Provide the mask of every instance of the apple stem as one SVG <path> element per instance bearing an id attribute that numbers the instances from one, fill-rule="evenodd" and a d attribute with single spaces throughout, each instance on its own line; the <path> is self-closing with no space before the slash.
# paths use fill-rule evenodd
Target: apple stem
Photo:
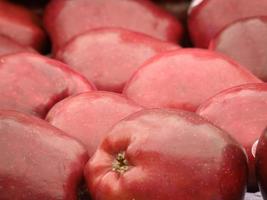
<path id="1" fill-rule="evenodd" d="M 128 162 L 125 157 L 125 152 L 121 152 L 119 153 L 118 153 L 114 161 L 113 162 L 112 166 L 112 170 L 118 173 L 122 174 L 124 173 L 129 169 Z"/>

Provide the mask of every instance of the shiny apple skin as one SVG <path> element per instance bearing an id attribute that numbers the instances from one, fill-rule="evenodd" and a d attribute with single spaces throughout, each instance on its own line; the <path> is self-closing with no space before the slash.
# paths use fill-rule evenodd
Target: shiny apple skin
<path id="1" fill-rule="evenodd" d="M 246 150 L 249 160 L 249 167 L 250 171 L 249 182 L 248 187 L 249 191 L 257 191 L 257 183 L 255 175 L 255 162 L 254 157 L 252 153 L 252 146 L 258 139 L 265 128 L 267 123 L 267 113 L 266 109 L 267 101 L 267 84 L 262 83 L 260 84 L 252 84 L 244 85 L 232 88 L 222 92 L 210 99 L 206 102 L 201 105 L 197 111 L 197 114 L 207 119 L 219 127 L 226 131 L 242 145 Z"/>
<path id="2" fill-rule="evenodd" d="M 84 173 L 91 193 L 94 200 L 127 200 L 131 199 L 142 200 L 194 200 L 198 199 L 207 200 L 215 199 L 226 200 L 239 200 L 243 199 L 246 186 L 247 176 L 247 159 L 243 149 L 226 133 L 195 114 L 185 111 L 152 109 L 141 111 L 132 115 L 115 125 L 104 140 L 93 157 L 86 165 Z M 126 159 L 128 160 L 129 169 L 123 173 L 113 172 L 112 165 L 116 156 L 119 152 L 125 152 Z"/>
<path id="3" fill-rule="evenodd" d="M 21 45 L 20 44 L 5 36 L 1 35 L 0 36 L 0 56 L 3 56 L 9 54 L 23 52 L 35 52 L 32 48 Z"/>
<path id="4" fill-rule="evenodd" d="M 181 49 L 180 47 L 172 43 L 162 41 L 140 33 L 120 28 L 99 28 L 101 29 L 92 30 L 77 36 L 66 44 L 57 54 L 56 58 L 67 64 L 82 74 L 94 83 L 99 90 L 102 90 L 116 92 L 122 92 L 126 82 L 130 79 L 131 75 L 136 71 L 138 67 L 144 63 L 148 59 L 164 51 Z"/>
<path id="5" fill-rule="evenodd" d="M 25 46 L 29 46 L 38 50 L 42 50 L 46 41 L 46 35 L 44 31 L 40 26 L 38 17 L 29 10 L 22 6 L 17 5 L 6 1 L 0 1 L 0 34 L 8 37 L 12 39 L 20 44 Z"/>
<path id="6" fill-rule="evenodd" d="M 14 110 L 33 115 L 42 118 L 44 118 L 51 107 L 59 101 L 69 96 L 84 92 L 93 90 L 94 86 L 91 84 L 83 77 L 73 71 L 66 65 L 58 61 L 32 53 L 18 53 L 0 57 L 0 89 L 1 93 L 0 98 L 0 109 Z"/>
<path id="7" fill-rule="evenodd" d="M 267 8 L 267 0 L 257 0 L 255 1 L 247 0 L 196 0 L 193 1 L 189 12 L 188 23 L 189 30 L 190 34 L 195 46 L 204 48 L 208 48 L 210 40 L 218 34 L 223 28 L 232 23 L 238 20 L 243 19 L 248 17 L 261 16 L 265 16 Z"/>
<path id="8" fill-rule="evenodd" d="M 89 0 L 77 0 L 73 1 L 63 0 L 53 0 L 47 6 L 44 18 L 45 26 L 52 39 L 54 52 L 73 37 L 86 31 L 89 30 L 102 27 L 119 27 L 124 28 L 138 32 L 144 33 L 153 37 L 167 41 L 176 42 L 180 40 L 182 35 L 182 25 L 173 16 L 163 9 L 146 0 Z"/>
<path id="9" fill-rule="evenodd" d="M 40 119 L 12 111 L 0 111 L 0 149 L 1 153 L 0 160 L 0 200 L 77 200 L 76 195 L 78 185 L 82 179 L 83 175 L 83 169 L 85 164 L 88 160 L 88 156 L 84 147 L 75 140 L 67 136 L 62 132 Z"/>
<path id="10" fill-rule="evenodd" d="M 267 129 L 265 129 L 258 142 L 257 147 L 255 160 L 256 166 L 256 173 L 259 187 L 262 194 L 264 200 L 266 200 L 267 198 L 267 152 Z"/>
<path id="11" fill-rule="evenodd" d="M 210 51 L 198 49 L 182 49 L 180 50 L 164 53 L 163 53 L 149 60 L 132 76 L 131 80 L 127 83 L 123 92 L 129 98 L 141 105 L 148 108 L 177 108 L 191 111 L 195 111 L 201 103 L 222 90 L 238 85 L 247 83 L 262 82 L 243 67 L 223 55 Z"/>
<path id="12" fill-rule="evenodd" d="M 93 155 L 101 141 L 112 126 L 129 115 L 136 112 L 141 110 L 142 107 L 121 95 L 115 93 L 98 91 L 92 91 L 68 98 L 60 102 L 53 107 L 48 114 L 46 120 L 54 126 L 62 130 L 71 136 L 83 143 L 88 151 L 89 156 Z"/>
<path id="13" fill-rule="evenodd" d="M 226 27 L 214 38 L 211 41 L 209 49 L 220 52 L 232 58 L 236 61 L 241 64 L 248 69 L 255 75 L 261 79 L 267 82 L 267 68 L 266 70 L 267 62 L 267 50 L 266 46 L 267 42 L 267 17 L 256 17 L 248 18 L 241 20 L 237 21 Z"/>

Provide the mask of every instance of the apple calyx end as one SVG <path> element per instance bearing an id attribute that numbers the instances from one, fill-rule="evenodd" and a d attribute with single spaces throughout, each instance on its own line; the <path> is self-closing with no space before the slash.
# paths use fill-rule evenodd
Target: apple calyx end
<path id="1" fill-rule="evenodd" d="M 115 159 L 112 164 L 112 171 L 114 171 L 120 174 L 122 174 L 126 172 L 127 170 L 128 172 L 129 167 L 127 159 L 125 157 L 125 152 L 121 152 L 117 154 Z"/>

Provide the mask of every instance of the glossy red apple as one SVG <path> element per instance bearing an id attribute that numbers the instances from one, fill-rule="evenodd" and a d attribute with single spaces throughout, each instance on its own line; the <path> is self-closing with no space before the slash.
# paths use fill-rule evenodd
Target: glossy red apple
<path id="1" fill-rule="evenodd" d="M 5 36 L 1 35 L 0 36 L 0 56 L 6 55 L 7 54 L 23 52 L 34 52 L 34 50 L 29 47 L 28 47 L 21 45 L 20 44 Z"/>
<path id="2" fill-rule="evenodd" d="M 72 97 L 66 99 L 60 102 L 53 107 L 48 114 L 46 119 L 54 126 L 62 130 L 71 136 L 75 138 L 85 145 L 88 151 L 90 157 L 93 155 L 102 139 L 113 125 L 129 115 L 142 109 L 140 106 L 127 99 L 121 95 L 113 93 L 107 92 L 94 91 L 85 93 Z"/>
<path id="3" fill-rule="evenodd" d="M 7 1 L 0 1 L 0 35 L 4 35 L 12 39 L 22 45 L 26 46 L 30 46 L 38 50 L 40 50 L 43 48 L 46 37 L 45 33 L 40 26 L 38 18 L 29 10 L 21 6 L 11 3 Z"/>
<path id="4" fill-rule="evenodd" d="M 105 27 L 120 27 L 147 34 L 163 40 L 176 42 L 181 38 L 182 32 L 182 25 L 174 17 L 164 10 L 152 3 L 146 0 L 89 0 L 77 0 L 73 1 L 65 0 L 54 0 L 49 3 L 45 13 L 45 26 L 52 39 L 54 51 L 63 45 L 73 37 L 86 31 L 91 29 Z"/>
<path id="5" fill-rule="evenodd" d="M 226 200 L 239 200 L 243 199 L 247 177 L 247 159 L 244 151 L 239 144 L 232 139 L 228 134 L 214 126 L 195 114 L 190 112 L 153 109 L 151 110 L 145 110 L 132 115 L 115 125 L 96 152 L 93 158 L 86 164 L 85 171 L 85 176 L 94 200 L 130 200 L 134 199 L 139 200 L 170 200 L 179 199 L 194 200 L 198 199 L 207 200 L 215 199 Z"/>
<path id="6" fill-rule="evenodd" d="M 88 159 L 87 153 L 83 146 L 75 140 L 67 136 L 62 132 L 42 120 L 19 113 L 8 111 L 0 111 L 0 149 L 1 153 L 0 160 L 0 200 L 7 200 L 73 200 L 77 200 L 77 188 L 79 183 L 82 179 L 83 171 L 84 166 Z"/>
<path id="7" fill-rule="evenodd" d="M 197 49 L 184 49 L 186 50 L 181 50 L 164 53 L 151 59 L 140 68 L 131 79 L 124 89 L 124 94 L 136 102 L 145 107 L 154 108 L 158 107 L 177 108 L 193 111 L 204 101 L 218 92 L 224 89 L 234 86 L 247 83 L 262 82 L 241 66 L 229 59 L 217 53 L 209 51 Z"/>
<path id="8" fill-rule="evenodd" d="M 87 80 L 73 71 L 66 65 L 58 61 L 54 60 L 32 53 L 19 53 L 6 56 L 0 57 L 0 109 L 15 110 L 30 114 L 43 118 L 52 106 L 59 101 L 69 96 L 84 92 L 93 90 L 94 88 Z"/>
<path id="9" fill-rule="evenodd" d="M 76 37 L 72 40 L 63 48 L 58 52 L 56 58 L 67 64 L 82 74 L 94 83 L 98 89 L 108 91 L 121 92 L 125 84 L 140 65 L 150 58 L 161 52 L 178 49 L 180 48 L 179 46 L 156 39 L 140 33 L 134 32 L 119 28 L 103 28 L 90 31 Z"/>
<path id="10" fill-rule="evenodd" d="M 258 181 L 260 190 L 263 196 L 263 199 L 266 200 L 267 198 L 267 129 L 265 129 L 259 140 L 257 144 L 256 157 L 255 156 L 256 170 L 257 179 Z"/>
<path id="11" fill-rule="evenodd" d="M 252 84 L 244 85 L 232 88 L 227 90 L 220 93 L 203 104 L 199 108 L 197 112 L 200 115 L 226 131 L 240 143 L 246 150 L 249 160 L 250 175 L 249 180 L 249 190 L 254 192 L 257 188 L 257 183 L 255 177 L 255 164 L 254 157 L 252 153 L 252 146 L 258 139 L 265 128 L 267 123 L 267 112 L 266 108 L 267 104 L 267 84 L 263 83 L 259 84 Z"/>
<path id="12" fill-rule="evenodd" d="M 244 18 L 257 16 L 266 15 L 267 5 L 267 1 L 265 0 L 211 0 L 193 0 L 189 12 L 188 24 L 191 38 L 196 46 L 201 47 L 208 47 L 210 40 L 218 34 L 223 28 L 232 23 L 236 21 Z"/>
<path id="13" fill-rule="evenodd" d="M 220 52 L 232 58 L 250 70 L 254 74 L 258 77 L 267 82 L 267 50 L 266 46 L 267 42 L 267 16 L 265 17 L 258 17 L 248 18 L 244 20 L 240 20 L 228 26 L 221 32 L 212 40 L 210 45 L 210 49 Z"/>

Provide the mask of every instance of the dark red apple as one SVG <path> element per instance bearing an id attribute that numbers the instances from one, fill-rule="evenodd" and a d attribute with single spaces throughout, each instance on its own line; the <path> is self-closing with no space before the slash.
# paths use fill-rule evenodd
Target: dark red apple
<path id="1" fill-rule="evenodd" d="M 21 45 L 20 44 L 5 36 L 1 35 L 0 36 L 0 56 L 6 55 L 7 54 L 23 52 L 34 52 L 34 50 L 29 47 L 28 47 Z"/>
<path id="2" fill-rule="evenodd" d="M 256 157 L 255 156 L 256 170 L 257 179 L 258 181 L 260 190 L 263 196 L 263 199 L 266 200 L 267 198 L 267 129 L 265 129 L 259 140 L 257 144 Z"/>
<path id="3" fill-rule="evenodd" d="M 66 65 L 58 61 L 54 60 L 32 53 L 19 53 L 0 57 L 0 109 L 16 110 L 43 118 L 52 106 L 59 101 L 69 96 L 83 92 L 93 90 L 94 88 L 87 80 L 73 71 Z"/>
<path id="4" fill-rule="evenodd" d="M 211 39 L 217 35 L 223 28 L 232 23 L 238 20 L 243 19 L 249 17 L 257 16 L 266 15 L 267 5 L 267 0 L 194 0 L 191 5 L 189 12 L 188 24 L 191 37 L 195 45 L 199 47 L 203 47 L 207 48 Z"/>
<path id="5" fill-rule="evenodd" d="M 223 131 L 209 123 L 207 121 L 193 113 L 175 110 L 177 111 L 153 109 L 141 111 L 123 120 L 113 127 L 91 160 L 86 164 L 85 171 L 86 180 L 94 200 L 175 200 L 179 199 L 188 200 L 194 200 L 198 199 L 205 200 L 243 200 L 247 178 L 247 159 L 244 151 L 239 144 Z"/>
<path id="6" fill-rule="evenodd" d="M 199 108 L 197 112 L 200 115 L 226 131 L 240 143 L 246 150 L 249 160 L 250 175 L 249 180 L 249 190 L 254 192 L 257 188 L 257 183 L 255 177 L 255 164 L 254 157 L 252 153 L 252 146 L 258 139 L 265 128 L 267 124 L 267 84 L 263 83 L 259 84 L 252 84 L 244 85 L 232 88 L 220 93 L 203 104 Z"/>
<path id="7" fill-rule="evenodd" d="M 75 140 L 67 136 L 62 132 L 42 120 L 19 113 L 8 111 L 0 111 L 0 150 L 1 154 L 0 159 L 0 200 L 77 200 L 77 187 L 83 176 L 83 168 L 88 159 L 87 153 L 83 146 Z"/>
<path id="8" fill-rule="evenodd" d="M 211 51 L 196 49 L 184 49 L 186 50 L 181 50 L 164 53 L 151 59 L 142 66 L 135 74 L 126 86 L 124 90 L 124 94 L 136 102 L 145 107 L 154 108 L 158 107 L 177 108 L 193 111 L 204 101 L 218 92 L 224 89 L 241 84 L 257 82 L 262 82 L 244 68 L 231 60 L 221 55 Z"/>
<path id="9" fill-rule="evenodd" d="M 176 42 L 181 38 L 182 32 L 182 27 L 179 21 L 178 21 L 167 12 L 154 4 L 146 0 L 77 0 L 73 1 L 65 0 L 54 0 L 49 3 L 45 13 L 45 25 L 52 39 L 54 51 L 63 45 L 73 37 L 86 31 L 91 29 L 105 27 L 120 27 L 147 34 L 163 40 Z"/>
<path id="10" fill-rule="evenodd" d="M 116 123 L 129 115 L 142 109 L 140 106 L 127 99 L 121 95 L 115 93 L 94 91 L 95 92 L 90 92 L 81 94 L 73 97 L 68 98 L 60 102 L 53 107 L 48 114 L 46 119 L 54 126 L 62 130 L 71 136 L 75 138 L 84 144 L 87 149 L 90 157 L 92 156 L 96 150 L 97 147 L 106 133 Z"/>
<path id="11" fill-rule="evenodd" d="M 266 46 L 267 42 L 267 16 L 265 17 L 256 17 L 240 20 L 228 26 L 221 32 L 212 40 L 210 45 L 210 49 L 220 52 L 232 58 L 250 70 L 254 74 L 258 77 L 267 82 L 267 50 Z"/>
<path id="12" fill-rule="evenodd" d="M 121 92 L 125 84 L 140 65 L 150 58 L 161 52 L 169 50 L 179 49 L 180 47 L 171 43 L 165 42 L 140 33 L 134 32 L 119 28 L 102 28 L 87 32 L 75 38 L 67 43 L 67 45 L 58 52 L 56 58 L 62 61 L 81 73 L 95 84 L 98 89 L 117 92 Z"/>
<path id="13" fill-rule="evenodd" d="M 0 35 L 4 35 L 12 39 L 22 45 L 26 46 L 30 46 L 38 50 L 40 50 L 43 48 L 46 37 L 45 33 L 41 28 L 39 24 L 37 16 L 35 15 L 29 10 L 21 6 L 2 0 L 0 3 Z"/>

